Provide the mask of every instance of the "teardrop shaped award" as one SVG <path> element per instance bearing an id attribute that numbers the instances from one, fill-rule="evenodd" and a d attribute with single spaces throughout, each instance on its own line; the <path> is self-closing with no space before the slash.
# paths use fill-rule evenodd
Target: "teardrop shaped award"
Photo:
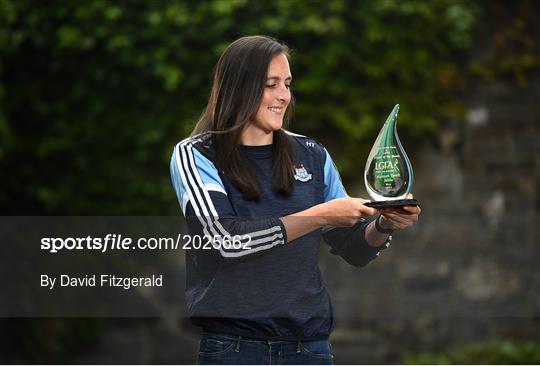
<path id="1" fill-rule="evenodd" d="M 412 167 L 398 136 L 396 127 L 399 108 L 399 104 L 396 104 L 380 131 L 368 157 L 365 168 L 364 175 L 365 186 L 369 195 L 373 200 L 365 205 L 378 208 L 390 207 L 417 206 L 419 202 L 415 199 L 407 199 L 407 195 L 412 191 L 414 179 Z"/>

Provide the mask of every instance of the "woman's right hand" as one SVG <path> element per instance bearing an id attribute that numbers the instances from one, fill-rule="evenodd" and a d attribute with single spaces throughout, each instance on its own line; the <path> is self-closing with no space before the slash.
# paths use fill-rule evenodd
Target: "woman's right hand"
<path id="1" fill-rule="evenodd" d="M 370 201 L 360 198 L 346 197 L 332 200 L 319 205 L 320 211 L 326 225 L 341 227 L 350 227 L 354 225 L 364 216 L 369 216 L 376 215 L 378 211 L 363 204 Z"/>

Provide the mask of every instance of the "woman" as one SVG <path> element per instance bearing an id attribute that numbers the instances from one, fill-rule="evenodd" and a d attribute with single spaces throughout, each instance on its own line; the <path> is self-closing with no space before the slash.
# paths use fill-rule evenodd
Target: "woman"
<path id="1" fill-rule="evenodd" d="M 348 196 L 342 184 L 337 170 L 325 148 L 315 140 L 282 129 L 291 109 L 292 98 L 290 87 L 292 80 L 286 46 L 265 36 L 242 37 L 231 44 L 219 59 L 208 104 L 190 138 L 183 140 L 175 147 L 171 162 L 172 181 L 193 238 L 192 249 L 186 251 L 186 296 L 189 315 L 203 330 L 198 359 L 198 364 L 262 364 L 274 363 L 297 364 L 332 364 L 331 346 L 328 339 L 334 325 L 331 303 L 317 264 L 319 243 L 321 235 L 334 253 L 356 266 L 364 266 L 389 245 L 392 230 L 408 228 L 417 221 L 421 209 L 413 207 L 383 212 L 376 220 L 369 222 L 362 217 L 376 215 L 377 211 L 364 205 L 365 200 Z"/>

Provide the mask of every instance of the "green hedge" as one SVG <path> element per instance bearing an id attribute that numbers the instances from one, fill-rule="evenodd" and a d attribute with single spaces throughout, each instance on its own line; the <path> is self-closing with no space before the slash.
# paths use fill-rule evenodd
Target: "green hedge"
<path id="1" fill-rule="evenodd" d="M 5 214 L 178 214 L 178 207 L 169 180 L 168 163 L 173 145 L 188 133 L 205 105 L 210 87 L 212 70 L 220 53 L 229 42 L 245 34 L 267 34 L 283 40 L 293 48 L 293 89 L 297 104 L 292 130 L 314 136 L 329 145 L 345 177 L 360 179 L 365 156 L 381 124 L 396 102 L 401 104 L 400 129 L 411 150 L 415 140 L 436 130 L 438 121 L 463 117 L 464 108 L 459 96 L 465 86 L 460 62 L 471 47 L 474 28 L 483 13 L 484 4 L 469 0 L 449 0 L 433 1 L 413 0 L 253 1 L 242 0 L 174 1 L 120 1 L 98 0 L 74 1 L 0 0 L 0 171 L 9 172 L 9 179 L 0 179 L 0 207 Z"/>
<path id="2" fill-rule="evenodd" d="M 408 355 L 404 357 L 404 363 L 409 364 L 540 364 L 540 343 L 531 341 L 515 341 L 497 340 L 488 343 L 484 343 L 456 346 L 444 351 L 431 353 L 423 353 L 416 355 Z"/>

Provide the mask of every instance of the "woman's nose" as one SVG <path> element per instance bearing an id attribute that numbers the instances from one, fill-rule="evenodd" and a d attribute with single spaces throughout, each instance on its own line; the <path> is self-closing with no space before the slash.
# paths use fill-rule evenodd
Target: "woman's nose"
<path id="1" fill-rule="evenodd" d="M 281 102 L 288 103 L 290 99 L 290 90 L 286 87 L 285 86 L 281 88 L 279 93 L 278 98 Z"/>

